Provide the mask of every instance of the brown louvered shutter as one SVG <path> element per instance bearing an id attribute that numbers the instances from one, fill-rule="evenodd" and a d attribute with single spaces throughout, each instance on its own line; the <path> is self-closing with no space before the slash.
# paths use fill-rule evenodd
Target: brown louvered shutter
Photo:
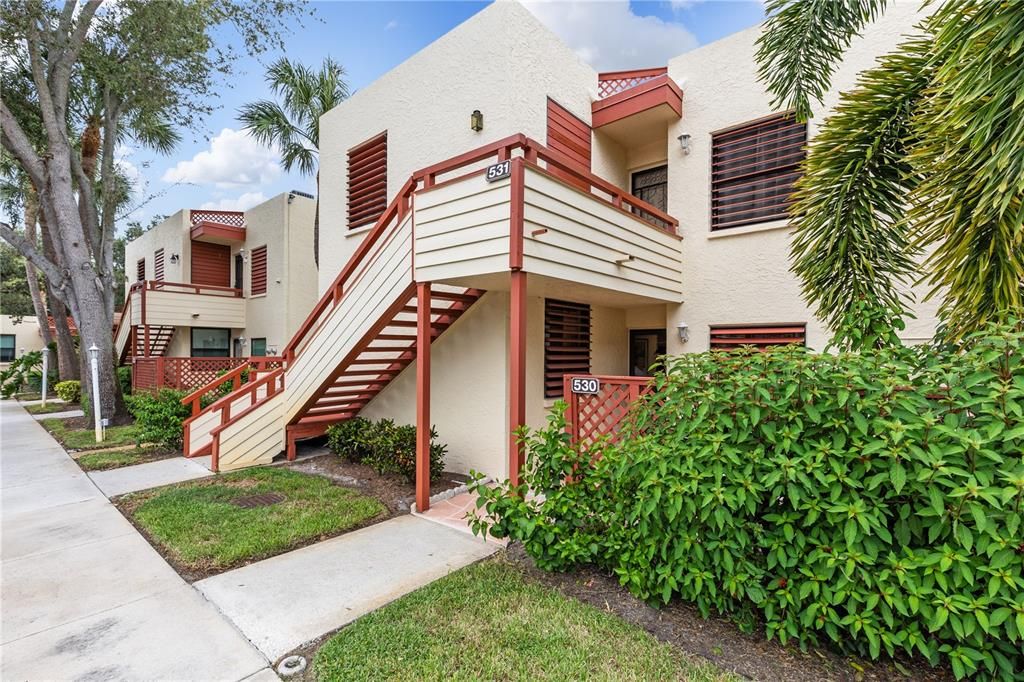
<path id="1" fill-rule="evenodd" d="M 585 173 L 591 172 L 591 127 L 549 98 L 547 102 L 547 143 L 549 148 L 568 157 L 573 167 Z M 589 185 L 572 176 L 557 169 L 551 169 L 551 173 L 589 190 Z"/>
<path id="2" fill-rule="evenodd" d="M 154 279 L 158 281 L 164 281 L 164 249 L 158 249 L 154 255 Z"/>
<path id="3" fill-rule="evenodd" d="M 226 245 L 195 241 L 191 241 L 191 284 L 226 287 L 230 286 L 230 248 Z"/>
<path id="4" fill-rule="evenodd" d="M 563 392 L 563 374 L 590 374 L 591 330 L 591 310 L 589 305 L 550 299 L 545 299 L 544 394 L 546 398 L 561 397 Z"/>
<path id="5" fill-rule="evenodd" d="M 374 224 L 387 208 L 387 131 L 358 146 L 348 152 L 348 225 L 350 229 Z"/>
<path id="6" fill-rule="evenodd" d="M 763 349 L 773 346 L 792 344 L 805 345 L 805 325 L 779 325 L 775 326 L 717 326 L 711 328 L 710 343 L 712 349 L 733 349 L 748 345 Z"/>
<path id="7" fill-rule="evenodd" d="M 267 248 L 265 245 L 253 249 L 251 257 L 251 290 L 250 295 L 258 295 L 265 294 L 267 290 Z"/>
<path id="8" fill-rule="evenodd" d="M 784 113 L 712 135 L 712 203 L 711 230 L 719 230 L 787 218 L 792 199 L 793 186 L 800 174 L 800 165 L 806 155 L 807 125 L 797 121 L 792 113 Z"/>
<path id="9" fill-rule="evenodd" d="M 145 280 L 145 260 L 140 258 L 137 262 L 137 281 L 141 281 Z"/>

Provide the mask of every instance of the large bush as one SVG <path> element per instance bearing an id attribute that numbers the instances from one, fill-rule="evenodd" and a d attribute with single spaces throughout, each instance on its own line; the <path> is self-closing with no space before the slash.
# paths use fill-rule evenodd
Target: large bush
<path id="1" fill-rule="evenodd" d="M 78 380 L 68 380 L 57 383 L 53 388 L 57 396 L 62 400 L 69 403 L 79 403 L 81 399 L 81 382 Z"/>
<path id="2" fill-rule="evenodd" d="M 728 613 L 744 623 L 764 622 L 769 636 L 806 645 L 826 641 L 843 650 L 873 658 L 902 651 L 949 663 L 958 677 L 976 674 L 1012 679 L 1024 677 L 1024 329 L 1017 325 L 974 337 L 964 350 L 900 348 L 834 356 L 792 349 L 706 353 L 669 358 L 653 392 L 638 405 L 617 444 L 600 443 L 581 454 L 571 449 L 561 413 L 553 414 L 546 429 L 526 438 L 527 467 L 520 487 L 475 488 L 497 523 L 479 519 L 474 526 L 521 541 L 540 566 L 557 570 L 588 562 L 612 569 L 632 592 L 648 601 L 665 602 L 676 596 L 695 603 L 703 613 Z"/>
<path id="3" fill-rule="evenodd" d="M 387 419 L 372 421 L 357 417 L 331 426 L 327 430 L 328 446 L 334 453 L 354 462 L 366 464 L 381 474 L 398 474 L 410 481 L 415 481 L 416 465 L 416 427 L 409 425 L 396 425 L 393 420 Z M 430 473 L 432 479 L 443 471 L 447 446 L 437 441 L 437 432 L 432 427 L 430 435 Z"/>
<path id="4" fill-rule="evenodd" d="M 134 417 L 139 428 L 139 442 L 155 443 L 178 449 L 182 448 L 183 432 L 183 423 L 191 414 L 189 406 L 182 405 L 181 401 L 186 395 L 182 390 L 162 389 L 156 392 L 139 392 L 125 397 L 128 408 Z"/>
<path id="5" fill-rule="evenodd" d="M 42 356 L 41 351 L 31 351 L 24 354 L 11 361 L 6 369 L 0 371 L 0 394 L 4 398 L 10 398 L 32 382 L 34 377 L 41 378 Z"/>

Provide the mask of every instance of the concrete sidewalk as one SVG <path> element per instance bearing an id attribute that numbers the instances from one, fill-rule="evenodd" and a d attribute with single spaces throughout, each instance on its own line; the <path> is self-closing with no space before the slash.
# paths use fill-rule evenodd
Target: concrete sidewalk
<path id="1" fill-rule="evenodd" d="M 12 400 L 0 402 L 0 504 L 2 508 L 2 612 L 0 680 L 124 679 L 129 680 L 242 680 L 257 674 L 267 676 L 268 661 L 206 600 L 179 577 L 121 515 L 36 420 Z"/>
<path id="2" fill-rule="evenodd" d="M 200 463 L 183 457 L 174 457 L 110 470 L 90 472 L 89 476 L 92 481 L 107 497 L 111 497 L 170 484 L 212 476 L 212 472 Z"/>

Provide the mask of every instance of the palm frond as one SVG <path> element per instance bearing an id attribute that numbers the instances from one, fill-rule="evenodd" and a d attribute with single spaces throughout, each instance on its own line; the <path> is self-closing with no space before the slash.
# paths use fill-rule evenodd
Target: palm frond
<path id="1" fill-rule="evenodd" d="M 757 59 L 760 66 L 759 75 L 773 97 L 773 106 L 778 109 L 793 109 L 799 120 L 810 119 L 812 102 L 820 102 L 828 88 L 837 63 L 853 38 L 882 11 L 889 0 L 771 0 L 766 8 L 769 17 L 757 42 Z"/>

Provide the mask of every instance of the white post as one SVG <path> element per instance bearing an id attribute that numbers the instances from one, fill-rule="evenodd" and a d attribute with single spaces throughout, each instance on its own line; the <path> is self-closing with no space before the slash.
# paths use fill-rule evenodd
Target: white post
<path id="1" fill-rule="evenodd" d="M 94 414 L 94 424 L 96 443 L 102 442 L 103 438 L 100 401 L 100 391 L 98 381 L 98 356 L 99 348 L 94 344 L 88 349 L 91 357 L 92 395 L 92 407 Z"/>
<path id="2" fill-rule="evenodd" d="M 45 408 L 47 399 L 48 385 L 48 362 L 49 348 L 45 347 L 42 350 L 42 381 L 41 385 L 42 401 L 41 405 Z"/>

